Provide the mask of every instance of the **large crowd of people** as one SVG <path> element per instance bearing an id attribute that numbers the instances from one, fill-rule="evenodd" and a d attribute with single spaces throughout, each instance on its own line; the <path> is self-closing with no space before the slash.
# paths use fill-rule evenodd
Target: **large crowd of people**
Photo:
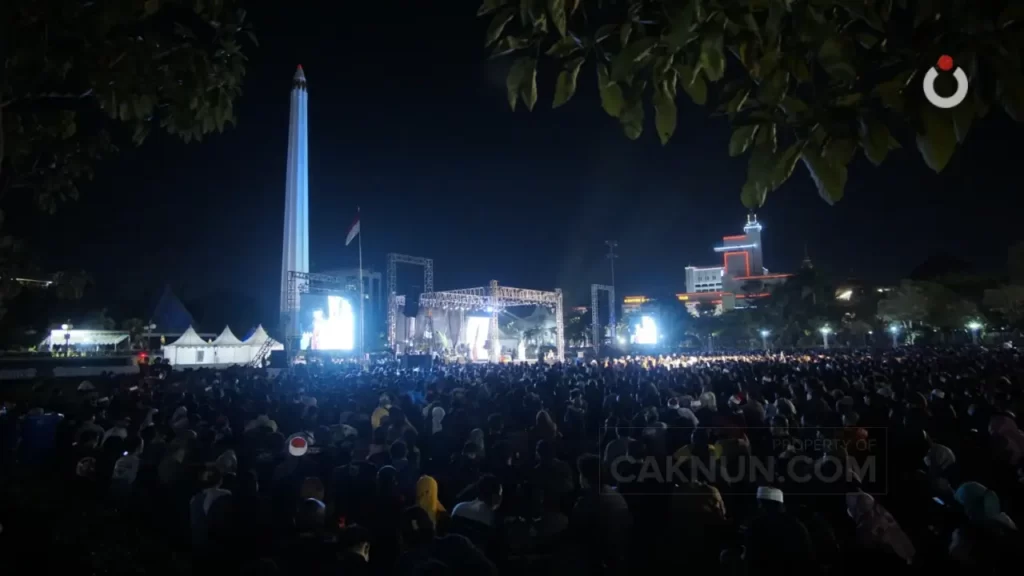
<path id="1" fill-rule="evenodd" d="M 661 570 L 717 574 L 863 574 L 865 570 L 982 574 L 1009 573 L 1022 560 L 1016 523 L 1024 509 L 1024 434 L 1017 427 L 1024 373 L 1015 350 L 909 349 L 892 351 L 652 358 L 565 364 L 439 365 L 427 370 L 404 370 L 394 364 L 273 371 L 249 368 L 177 371 L 156 364 L 133 376 L 111 376 L 69 386 L 40 382 L 28 402 L 5 402 L 0 417 L 0 547 L 10 574 L 403 574 L 628 574 Z"/>

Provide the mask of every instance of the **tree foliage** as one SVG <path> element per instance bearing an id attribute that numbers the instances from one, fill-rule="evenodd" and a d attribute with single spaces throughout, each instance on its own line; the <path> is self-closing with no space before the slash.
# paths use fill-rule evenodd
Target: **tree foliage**
<path id="1" fill-rule="evenodd" d="M 4 0 L 0 13 L 0 161 L 0 230 L 3 226 L 4 210 L 25 205 L 24 199 L 51 213 L 64 201 L 78 198 L 80 182 L 92 178 L 96 161 L 115 151 L 119 142 L 141 143 L 154 128 L 179 137 L 188 143 L 234 123 L 233 106 L 241 91 L 245 67 L 242 41 L 256 42 L 247 24 L 242 0 L 148 0 L 41 2 L 30 0 Z M 0 235 L 0 303 L 17 293 L 10 280 L 31 268 L 28 253 L 16 238 Z M 61 274 L 56 281 L 61 296 L 78 296 L 85 285 L 83 274 Z"/>
<path id="2" fill-rule="evenodd" d="M 988 308 L 1001 315 L 1006 322 L 1015 328 L 1020 328 L 1024 320 L 1024 285 L 1011 284 L 985 291 L 983 303 Z"/>
<path id="3" fill-rule="evenodd" d="M 979 310 L 975 303 L 962 297 L 950 288 L 937 282 L 919 281 L 904 281 L 899 288 L 888 294 L 878 303 L 878 316 L 886 322 L 897 324 L 910 330 L 919 325 L 941 330 L 953 330 L 962 329 L 969 321 L 976 320 L 979 316 Z"/>
<path id="4" fill-rule="evenodd" d="M 903 141 L 914 141 L 927 166 L 941 173 L 975 121 L 999 106 L 1016 121 L 1024 120 L 1024 80 L 1020 54 L 1024 41 L 1024 4 L 1017 0 L 974 2 L 943 0 L 484 0 L 477 14 L 490 19 L 485 41 L 496 57 L 513 57 L 507 83 L 509 102 L 513 109 L 522 101 L 531 111 L 538 99 L 538 67 L 557 71 L 552 105 L 561 107 L 575 94 L 581 69 L 595 78 L 603 110 L 619 122 L 626 136 L 634 140 L 642 135 L 649 110 L 653 110 L 655 129 L 663 145 L 679 130 L 677 104 L 682 92 L 697 106 L 709 105 L 730 121 L 733 131 L 728 153 L 748 158 L 747 178 L 740 199 L 750 208 L 758 207 L 791 176 L 798 162 L 804 165 L 823 199 L 831 204 L 843 198 L 850 164 L 859 152 L 877 166 Z M 971 79 L 970 98 L 954 110 L 939 110 L 926 103 L 919 87 L 923 73 L 942 53 L 950 53 Z"/>
<path id="5" fill-rule="evenodd" d="M 114 150 L 122 134 L 139 145 L 154 128 L 191 142 L 234 123 L 233 103 L 241 93 L 245 64 L 241 39 L 250 37 L 241 0 L 124 0 L 116 2 L 5 0 L 0 22 L 0 54 L 4 63 L 0 84 L 0 194 L 29 194 L 44 210 L 53 211 L 61 201 L 77 197 L 79 182 L 92 176 L 94 161 Z"/>

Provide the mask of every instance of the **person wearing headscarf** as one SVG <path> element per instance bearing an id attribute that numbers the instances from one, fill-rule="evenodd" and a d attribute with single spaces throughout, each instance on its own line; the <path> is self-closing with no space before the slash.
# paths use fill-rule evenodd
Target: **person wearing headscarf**
<path id="1" fill-rule="evenodd" d="M 955 494 L 955 500 L 962 506 L 968 521 L 953 532 L 949 548 L 949 556 L 972 574 L 996 574 L 1005 572 L 1007 566 L 1019 565 L 1020 551 L 1014 544 L 1017 540 L 1015 524 L 1006 514 L 1002 513 L 999 499 L 995 492 L 977 482 L 966 482 L 958 488 Z"/>
<path id="2" fill-rule="evenodd" d="M 534 427 L 530 431 L 529 437 L 532 446 L 536 446 L 536 443 L 541 440 L 545 440 L 552 443 L 556 442 L 560 436 L 557 425 L 546 410 L 539 410 L 536 414 Z"/>
<path id="3" fill-rule="evenodd" d="M 994 446 L 999 453 L 1005 457 L 1009 464 L 1017 466 L 1024 457 L 1024 432 L 1021 432 L 1012 416 L 1005 414 L 998 414 L 991 417 L 988 426 L 988 431 L 992 439 Z"/>
<path id="4" fill-rule="evenodd" d="M 389 411 L 392 405 L 391 399 L 388 394 L 380 394 L 378 405 L 373 411 L 371 417 L 371 426 L 373 430 L 377 429 L 381 424 L 383 419 L 389 415 Z"/>
<path id="5" fill-rule="evenodd" d="M 485 434 L 483 430 L 477 427 L 470 432 L 469 441 L 476 445 L 479 449 L 478 453 L 482 459 L 486 457 L 485 442 Z"/>
<path id="6" fill-rule="evenodd" d="M 1007 530 L 1016 530 L 1015 524 L 1006 514 L 1002 512 L 1000 500 L 996 492 L 977 482 L 971 482 L 963 483 L 955 493 L 955 500 L 962 506 L 967 517 L 971 524 L 985 528 L 993 528 Z"/>
<path id="7" fill-rule="evenodd" d="M 441 432 L 443 428 L 442 423 L 446 415 L 445 409 L 440 406 L 434 406 L 430 413 L 431 421 L 431 433 L 436 434 Z"/>
<path id="8" fill-rule="evenodd" d="M 855 523 L 857 537 L 861 545 L 869 549 L 880 549 L 895 555 L 908 565 L 913 562 L 916 551 L 911 541 L 892 515 L 871 496 L 863 492 L 859 491 L 846 494 L 847 513 Z"/>
<path id="9" fill-rule="evenodd" d="M 438 498 L 438 483 L 433 477 L 425 475 L 420 477 L 416 484 L 416 504 L 426 512 L 428 517 L 436 527 L 438 523 L 446 514 L 446 510 Z"/>
<path id="10" fill-rule="evenodd" d="M 685 482 L 676 493 L 682 497 L 675 501 L 685 509 L 685 514 L 681 515 L 681 529 L 684 537 L 678 541 L 678 546 L 682 547 L 691 572 L 699 573 L 704 572 L 712 573 L 719 571 L 719 554 L 723 547 L 729 540 L 734 527 L 728 520 L 725 503 L 719 490 L 712 485 L 700 482 Z"/>
<path id="11" fill-rule="evenodd" d="M 928 483 L 934 495 L 944 500 L 952 499 L 954 493 L 948 477 L 952 468 L 956 463 L 956 456 L 950 448 L 941 444 L 933 443 L 924 459 L 924 463 L 927 468 Z"/>

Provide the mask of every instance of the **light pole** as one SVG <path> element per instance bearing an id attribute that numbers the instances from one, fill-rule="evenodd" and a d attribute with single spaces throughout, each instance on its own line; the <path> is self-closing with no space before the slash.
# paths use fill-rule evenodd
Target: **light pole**
<path id="1" fill-rule="evenodd" d="M 967 329 L 971 332 L 972 336 L 972 341 L 974 345 L 978 345 L 978 336 L 979 330 L 983 327 L 982 324 L 976 321 L 972 321 L 967 324 Z"/>
<path id="2" fill-rule="evenodd" d="M 146 332 L 144 346 L 144 350 L 148 351 L 150 347 L 150 340 L 152 336 L 152 332 L 156 329 L 156 323 L 150 323 L 145 326 Z"/>
<path id="3" fill-rule="evenodd" d="M 65 357 L 70 357 L 70 340 L 71 336 L 70 331 L 73 327 L 70 323 L 64 323 L 61 327 L 64 332 L 65 350 Z"/>
<path id="4" fill-rule="evenodd" d="M 889 327 L 890 334 L 892 334 L 893 348 L 898 347 L 898 342 L 899 326 L 894 324 Z"/>
<path id="5" fill-rule="evenodd" d="M 768 345 L 767 338 L 770 334 L 770 331 L 762 329 L 764 330 L 759 331 L 762 338 L 763 348 L 766 352 L 768 349 Z"/>
<path id="6" fill-rule="evenodd" d="M 829 346 L 828 337 L 832 330 L 829 326 L 824 326 L 819 329 L 823 337 L 824 349 L 828 350 Z"/>

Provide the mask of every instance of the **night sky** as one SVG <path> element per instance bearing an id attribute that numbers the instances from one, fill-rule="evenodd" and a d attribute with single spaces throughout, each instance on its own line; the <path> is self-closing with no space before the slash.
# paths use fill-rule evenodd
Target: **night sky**
<path id="1" fill-rule="evenodd" d="M 105 162 L 79 202 L 45 221 L 33 243 L 48 269 L 82 268 L 90 272 L 106 299 L 138 298 L 172 282 L 192 298 L 233 291 L 257 302 L 262 322 L 275 318 L 279 291 L 289 93 L 295 65 L 303 64 L 309 83 L 311 264 L 314 271 L 356 264 L 357 250 L 342 245 L 357 206 L 362 206 L 365 264 L 382 271 L 387 251 L 434 257 L 437 289 L 478 287 L 493 278 L 506 285 L 540 289 L 564 288 L 573 303 L 586 303 L 590 282 L 608 282 L 605 239 L 618 239 L 617 283 L 621 294 L 684 290 L 684 266 L 720 263 L 710 248 L 724 235 L 740 233 L 746 213 L 738 198 L 747 160 L 727 157 L 728 122 L 680 98 L 680 126 L 671 144 L 661 147 L 651 125 L 639 142 L 630 142 L 598 105 L 592 67 L 581 72 L 579 93 L 567 108 L 551 111 L 552 78 L 543 78 L 537 110 L 510 112 L 503 90 L 507 61 L 489 61 L 481 43 L 486 23 L 475 18 L 476 2 L 264 2 L 249 10 L 261 45 L 251 49 L 244 96 L 237 105 L 238 127 L 194 145 L 160 135 Z M 878 170 L 861 158 L 854 164 L 846 198 L 832 208 L 819 199 L 803 165 L 757 215 L 764 225 L 765 266 L 778 273 L 797 268 L 806 245 L 817 267 L 871 281 L 895 281 L 935 252 L 948 252 L 989 270 L 1003 265 L 1007 246 L 1023 237 L 1012 197 L 1020 192 L 1020 129 L 999 111 L 976 126 L 943 175 L 931 174 L 911 146 L 896 153 Z"/>

